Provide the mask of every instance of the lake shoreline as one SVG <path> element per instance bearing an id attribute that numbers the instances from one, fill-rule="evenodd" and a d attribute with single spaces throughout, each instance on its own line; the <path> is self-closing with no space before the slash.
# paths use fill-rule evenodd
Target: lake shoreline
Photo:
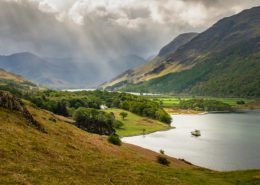
<path id="1" fill-rule="evenodd" d="M 160 132 L 168 131 L 174 129 L 175 129 L 177 128 L 173 126 L 169 126 L 169 128 L 155 130 L 153 131 L 148 131 L 144 133 L 146 134 L 140 134 L 142 133 L 138 134 L 134 134 L 125 136 L 120 136 L 121 138 L 125 138 L 139 136 L 145 136 L 153 133 Z"/>
<path id="2" fill-rule="evenodd" d="M 222 167 L 215 167 L 219 165 L 217 163 L 217 165 L 213 163 L 213 167 L 208 167 L 212 165 L 212 164 L 211 164 L 207 162 L 201 163 L 195 160 L 195 161 L 190 158 L 185 157 L 187 152 L 182 153 L 185 155 L 175 155 L 169 151 L 175 145 L 169 145 L 167 149 L 167 145 L 163 146 L 157 145 L 153 145 L 159 147 L 164 150 L 166 150 L 166 155 L 182 161 L 184 160 L 188 162 L 186 163 L 191 165 L 218 172 L 222 172 L 243 171 L 258 170 L 260 169 L 257 165 L 259 163 L 254 163 L 257 164 L 252 166 L 251 166 L 246 163 L 242 165 L 238 165 L 238 163 L 234 162 L 238 160 L 224 160 L 221 162 L 219 161 L 218 163 L 223 163 Z M 128 143 L 134 144 L 134 145 L 157 152 L 159 155 L 159 148 L 155 149 L 154 147 L 150 148 L 148 143 L 148 145 L 144 144 L 146 141 L 144 140 L 136 140 L 135 138 L 139 136 L 130 136 L 128 137 L 123 137 L 123 141 L 123 142 Z M 151 133 L 153 134 L 147 133 L 143 137 L 148 141 L 146 142 L 152 144 L 150 143 L 157 142 L 152 140 L 155 139 L 160 143 L 164 141 L 162 140 L 161 142 L 156 139 L 158 137 L 164 137 L 161 135 L 169 136 L 169 132 L 167 132 L 168 130 L 161 130 Z M 172 132 L 170 131 L 170 133 L 183 132 L 182 128 L 180 128 L 180 122 L 176 125 L 174 120 L 172 123 L 176 127 L 180 129 L 169 129 L 169 130 L 177 130 Z M 221 116 L 214 113 L 213 114 L 209 113 L 203 113 L 203 115 L 209 116 L 211 115 Z M 192 114 L 179 114 L 177 116 L 186 116 L 186 115 L 190 117 Z M 190 137 L 189 133 L 186 129 L 184 135 L 187 135 L 184 137 Z M 223 164 L 228 163 L 235 165 L 236 166 L 226 166 Z M 243 110 L 243 112 L 241 113 L 247 113 L 247 111 L 252 111 L 250 110 Z M 202 139 L 203 141 L 203 138 L 198 138 L 196 141 L 200 141 Z M 149 138 L 152 136 L 156 137 L 151 140 Z M 171 143 L 174 143 L 174 140 L 169 139 L 171 140 Z M 192 146 L 189 150 L 193 151 Z M 222 114 L 227 116 L 230 114 Z M 201 115 L 199 114 L 193 114 L 194 115 Z M 197 129 L 200 129 L 199 125 Z M 180 143 L 179 143 L 179 145 L 184 145 Z M 195 149 L 197 145 L 195 143 Z M 176 116 L 176 115 L 173 114 L 172 116 Z M 222 151 L 221 147 L 219 150 Z M 124 140 L 125 139 L 129 140 L 128 141 Z M 243 115 L 244 114 L 241 114 L 242 117 Z M 221 136 L 218 138 L 222 138 Z M 224 154 L 220 154 L 223 155 L 224 157 Z M 233 131 L 232 128 L 231 131 Z M 237 114 L 232 114 L 235 115 Z M 179 138 L 178 141 L 180 140 Z M 139 142 L 140 144 L 137 143 Z"/>

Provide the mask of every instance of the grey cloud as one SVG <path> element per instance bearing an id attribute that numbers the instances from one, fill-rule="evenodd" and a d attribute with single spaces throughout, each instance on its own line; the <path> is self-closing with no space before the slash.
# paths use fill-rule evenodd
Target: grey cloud
<path id="1" fill-rule="evenodd" d="M 9 1 L 0 1 L 0 43 L 0 53 L 5 54 L 23 51 L 27 51 L 35 53 L 41 56 L 70 57 L 77 57 L 86 58 L 88 62 L 102 63 L 100 66 L 105 66 L 105 62 L 118 56 L 124 56 L 130 54 L 135 54 L 144 57 L 157 53 L 160 48 L 178 34 L 185 32 L 196 31 L 202 31 L 222 17 L 234 14 L 237 7 L 244 8 L 248 8 L 252 6 L 260 5 L 260 0 L 243 1 L 241 0 L 228 0 L 224 1 L 218 0 L 164 0 L 122 1 L 114 0 L 114 2 L 120 2 L 118 6 L 114 5 L 112 0 L 107 1 L 111 2 L 110 6 L 103 4 L 94 6 L 97 1 L 83 0 L 79 1 L 71 0 L 65 2 L 60 0 L 46 1 L 35 1 L 21 0 L 17 3 Z M 200 9 L 195 9 L 197 4 L 205 5 Z M 88 3 L 92 1 L 92 6 Z M 76 6 L 79 2 L 83 3 Z M 192 3 L 195 5 L 188 5 Z"/>
<path id="2" fill-rule="evenodd" d="M 253 6 L 259 6 L 260 2 L 259 0 L 181 0 L 185 2 L 200 3 L 208 7 L 218 8 L 227 9 L 227 10 L 231 8 L 233 7 L 231 6 L 241 6 L 243 8 L 249 8 Z"/>

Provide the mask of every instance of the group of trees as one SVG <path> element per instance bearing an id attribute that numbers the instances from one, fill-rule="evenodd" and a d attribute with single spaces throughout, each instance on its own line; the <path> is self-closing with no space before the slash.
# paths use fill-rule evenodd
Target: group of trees
<path id="1" fill-rule="evenodd" d="M 188 100 L 181 100 L 178 106 L 179 108 L 184 109 L 191 109 L 199 111 L 231 111 L 232 109 L 232 107 L 228 104 L 224 103 L 220 101 L 215 100 L 201 99 L 190 99 Z"/>
<path id="2" fill-rule="evenodd" d="M 168 113 L 167 113 L 159 106 L 161 105 L 156 102 L 155 102 L 143 97 L 124 93 L 119 93 L 121 94 L 118 94 L 117 98 L 112 101 L 110 106 L 119 108 L 130 111 L 141 116 L 143 116 L 158 120 L 168 124 L 172 123 L 171 122 L 171 118 Z"/>
<path id="3" fill-rule="evenodd" d="M 75 111 L 76 110 L 81 107 L 88 108 L 100 109 L 101 104 L 111 108 L 120 108 L 134 113 L 139 115 L 159 120 L 166 123 L 171 123 L 171 117 L 161 108 L 159 103 L 152 101 L 147 98 L 140 96 L 133 95 L 124 93 L 113 92 L 101 91 L 93 91 L 71 92 L 67 92 L 53 91 L 49 90 L 40 93 L 29 98 L 31 101 L 39 107 L 46 109 L 58 114 L 65 116 L 72 116 Z"/>
<path id="4" fill-rule="evenodd" d="M 90 108 L 85 108 L 81 107 L 76 110 L 74 114 L 74 118 L 78 127 L 89 132 L 98 134 L 103 135 L 108 135 L 115 134 L 115 132 L 114 125 L 118 122 L 115 118 L 113 114 L 107 113 L 96 109 Z"/>

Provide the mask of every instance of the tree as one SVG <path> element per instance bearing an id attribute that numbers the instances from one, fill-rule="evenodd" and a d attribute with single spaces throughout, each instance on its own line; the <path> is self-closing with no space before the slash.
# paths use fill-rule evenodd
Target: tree
<path id="1" fill-rule="evenodd" d="M 120 115 L 121 116 L 123 120 L 128 116 L 128 113 L 124 112 L 121 112 Z"/>
<path id="2" fill-rule="evenodd" d="M 111 114 L 95 109 L 90 108 L 86 108 L 80 107 L 82 108 L 77 109 L 74 114 L 74 118 L 78 127 L 89 132 L 98 134 L 103 135 L 108 135 L 115 134 L 115 131 L 113 127 L 115 121 L 116 121 Z"/>
<path id="3" fill-rule="evenodd" d="M 112 134 L 114 135 L 110 135 L 108 138 L 108 142 L 112 144 L 120 146 L 122 142 L 121 141 L 118 135 Z"/>
<path id="4" fill-rule="evenodd" d="M 62 101 L 60 102 L 58 102 L 56 106 L 54 111 L 55 113 L 66 117 L 67 116 L 69 115 L 68 112 L 66 105 L 66 103 Z"/>

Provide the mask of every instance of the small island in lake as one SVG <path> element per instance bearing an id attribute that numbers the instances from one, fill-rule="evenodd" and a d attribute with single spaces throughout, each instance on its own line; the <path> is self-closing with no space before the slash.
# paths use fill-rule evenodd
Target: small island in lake
<path id="1" fill-rule="evenodd" d="M 196 130 L 191 132 L 192 135 L 197 137 L 201 136 L 201 134 L 200 130 Z"/>

